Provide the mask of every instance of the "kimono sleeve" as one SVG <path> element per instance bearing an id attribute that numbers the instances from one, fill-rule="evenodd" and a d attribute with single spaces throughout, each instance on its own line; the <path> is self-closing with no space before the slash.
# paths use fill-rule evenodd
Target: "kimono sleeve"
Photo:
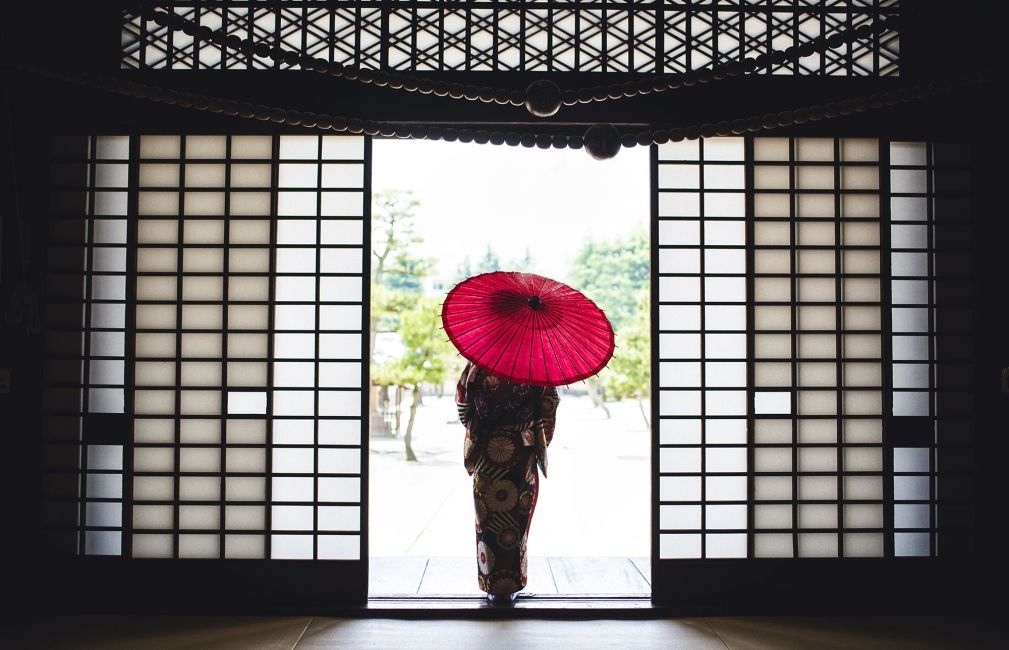
<path id="1" fill-rule="evenodd" d="M 464 370 L 457 384 L 456 391 L 456 402 L 458 414 L 460 421 L 465 427 L 469 428 L 469 424 L 472 418 L 472 405 L 468 402 L 466 381 L 468 373 Z"/>
<path id="2" fill-rule="evenodd" d="M 559 397 L 555 387 L 547 387 L 543 392 L 538 408 L 538 415 L 534 425 L 537 439 L 543 441 L 545 445 L 549 445 L 553 437 L 556 421 L 556 412 L 559 401 Z"/>

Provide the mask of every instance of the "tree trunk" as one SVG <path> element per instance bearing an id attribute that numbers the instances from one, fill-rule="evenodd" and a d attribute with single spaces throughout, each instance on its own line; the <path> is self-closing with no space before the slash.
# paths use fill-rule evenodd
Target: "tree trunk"
<path id="1" fill-rule="evenodd" d="M 384 388 L 371 383 L 369 386 L 369 400 L 371 416 L 370 419 L 370 435 L 389 435 L 388 424 L 382 416 L 382 409 Z"/>
<path id="2" fill-rule="evenodd" d="M 395 408 L 394 412 L 395 422 L 395 426 L 394 435 L 398 436 L 402 430 L 401 424 L 402 406 L 402 399 L 403 387 L 397 385 L 395 388 Z"/>
<path id="3" fill-rule="evenodd" d="M 644 399 L 640 397 L 637 399 L 640 411 L 645 423 L 646 429 L 650 427 L 649 417 L 644 405 Z"/>
<path id="4" fill-rule="evenodd" d="M 611 414 L 605 403 L 605 393 L 603 387 L 593 382 L 589 382 L 588 387 L 590 398 L 593 404 L 593 406 L 601 408 L 604 412 L 607 420 L 611 419 Z"/>
<path id="5" fill-rule="evenodd" d="M 403 438 L 406 457 L 406 461 L 416 461 L 418 460 L 412 448 L 412 432 L 415 420 L 416 413 L 421 400 L 420 389 L 420 384 L 414 384 L 412 388 L 412 399 L 406 431 Z"/>

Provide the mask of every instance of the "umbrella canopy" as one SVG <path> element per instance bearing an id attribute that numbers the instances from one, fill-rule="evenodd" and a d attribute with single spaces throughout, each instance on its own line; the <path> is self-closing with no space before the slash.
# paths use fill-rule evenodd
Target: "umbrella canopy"
<path id="1" fill-rule="evenodd" d="M 562 283 L 534 274 L 498 271 L 471 277 L 460 283 L 450 291 L 443 305 L 442 318 L 445 331 L 462 356 L 493 375 L 518 383 L 546 386 L 570 384 L 596 374 L 607 364 L 614 351 L 614 334 L 611 324 L 598 306 L 580 292 Z"/>

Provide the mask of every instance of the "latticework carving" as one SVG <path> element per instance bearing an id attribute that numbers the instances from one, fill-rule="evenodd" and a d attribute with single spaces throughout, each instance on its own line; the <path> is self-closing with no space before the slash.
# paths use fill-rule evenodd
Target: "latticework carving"
<path id="1" fill-rule="evenodd" d="M 310 0 L 294 0 L 280 3 L 237 0 L 217 3 L 175 2 L 164 7 L 210 28 L 299 51 L 346 65 L 404 71 L 560 71 L 670 73 L 756 56 L 772 48 L 782 49 L 820 35 L 828 35 L 899 12 L 899 0 L 516 0 L 508 2 L 497 0 L 362 0 L 327 3 Z M 261 69 L 290 66 L 199 41 L 125 11 L 122 29 L 122 68 L 219 69 Z M 781 64 L 771 74 L 855 76 L 897 76 L 899 67 L 899 34 L 891 31 L 867 41 L 856 41 L 842 49 Z"/>

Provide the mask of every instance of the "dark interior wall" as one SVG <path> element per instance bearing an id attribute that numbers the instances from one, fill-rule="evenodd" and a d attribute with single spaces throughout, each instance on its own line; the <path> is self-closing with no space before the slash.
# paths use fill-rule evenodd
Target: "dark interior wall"
<path id="1" fill-rule="evenodd" d="M 939 0 L 905 2 L 909 6 L 901 36 L 902 79 L 751 77 L 639 98 L 565 108 L 554 119 L 536 120 L 517 108 L 445 100 L 429 96 L 407 95 L 305 72 L 128 72 L 126 77 L 244 101 L 374 119 L 452 124 L 499 123 L 509 130 L 532 129 L 546 122 L 578 133 L 594 122 L 683 125 L 739 117 L 834 100 L 1004 61 L 1004 3 Z M 1009 444 L 1009 395 L 998 392 L 999 368 L 1009 365 L 1009 338 L 1006 334 L 1006 245 L 1009 241 L 1005 191 L 1007 143 L 1003 81 L 917 103 L 776 131 L 780 135 L 828 134 L 969 141 L 972 148 L 977 312 L 977 429 L 976 464 L 977 584 L 1005 574 L 1003 533 L 1007 485 L 1005 466 Z M 146 132 L 256 132 L 300 129 L 149 103 L 16 72 L 5 72 L 12 110 L 12 138 L 0 123 L 0 140 L 13 146 L 14 156 L 0 150 L 0 214 L 4 219 L 0 296 L 5 306 L 18 273 L 18 224 L 13 217 L 15 171 L 28 252 L 27 283 L 41 294 L 45 285 L 46 225 L 43 217 L 47 191 L 49 137 L 60 134 Z M 12 393 L 0 396 L 0 432 L 7 447 L 0 457 L 6 510 L 1 552 L 13 585 L 29 585 L 34 572 L 34 527 L 37 513 L 42 338 L 5 325 L 0 346 L 0 366 L 12 369 Z M 118 71 L 119 24 L 116 11 L 101 3 L 8 3 L 0 15 L 2 55 L 116 75 Z M 566 87 L 623 81 L 621 75 L 444 73 L 431 77 L 520 89 L 533 80 L 548 75 Z"/>

